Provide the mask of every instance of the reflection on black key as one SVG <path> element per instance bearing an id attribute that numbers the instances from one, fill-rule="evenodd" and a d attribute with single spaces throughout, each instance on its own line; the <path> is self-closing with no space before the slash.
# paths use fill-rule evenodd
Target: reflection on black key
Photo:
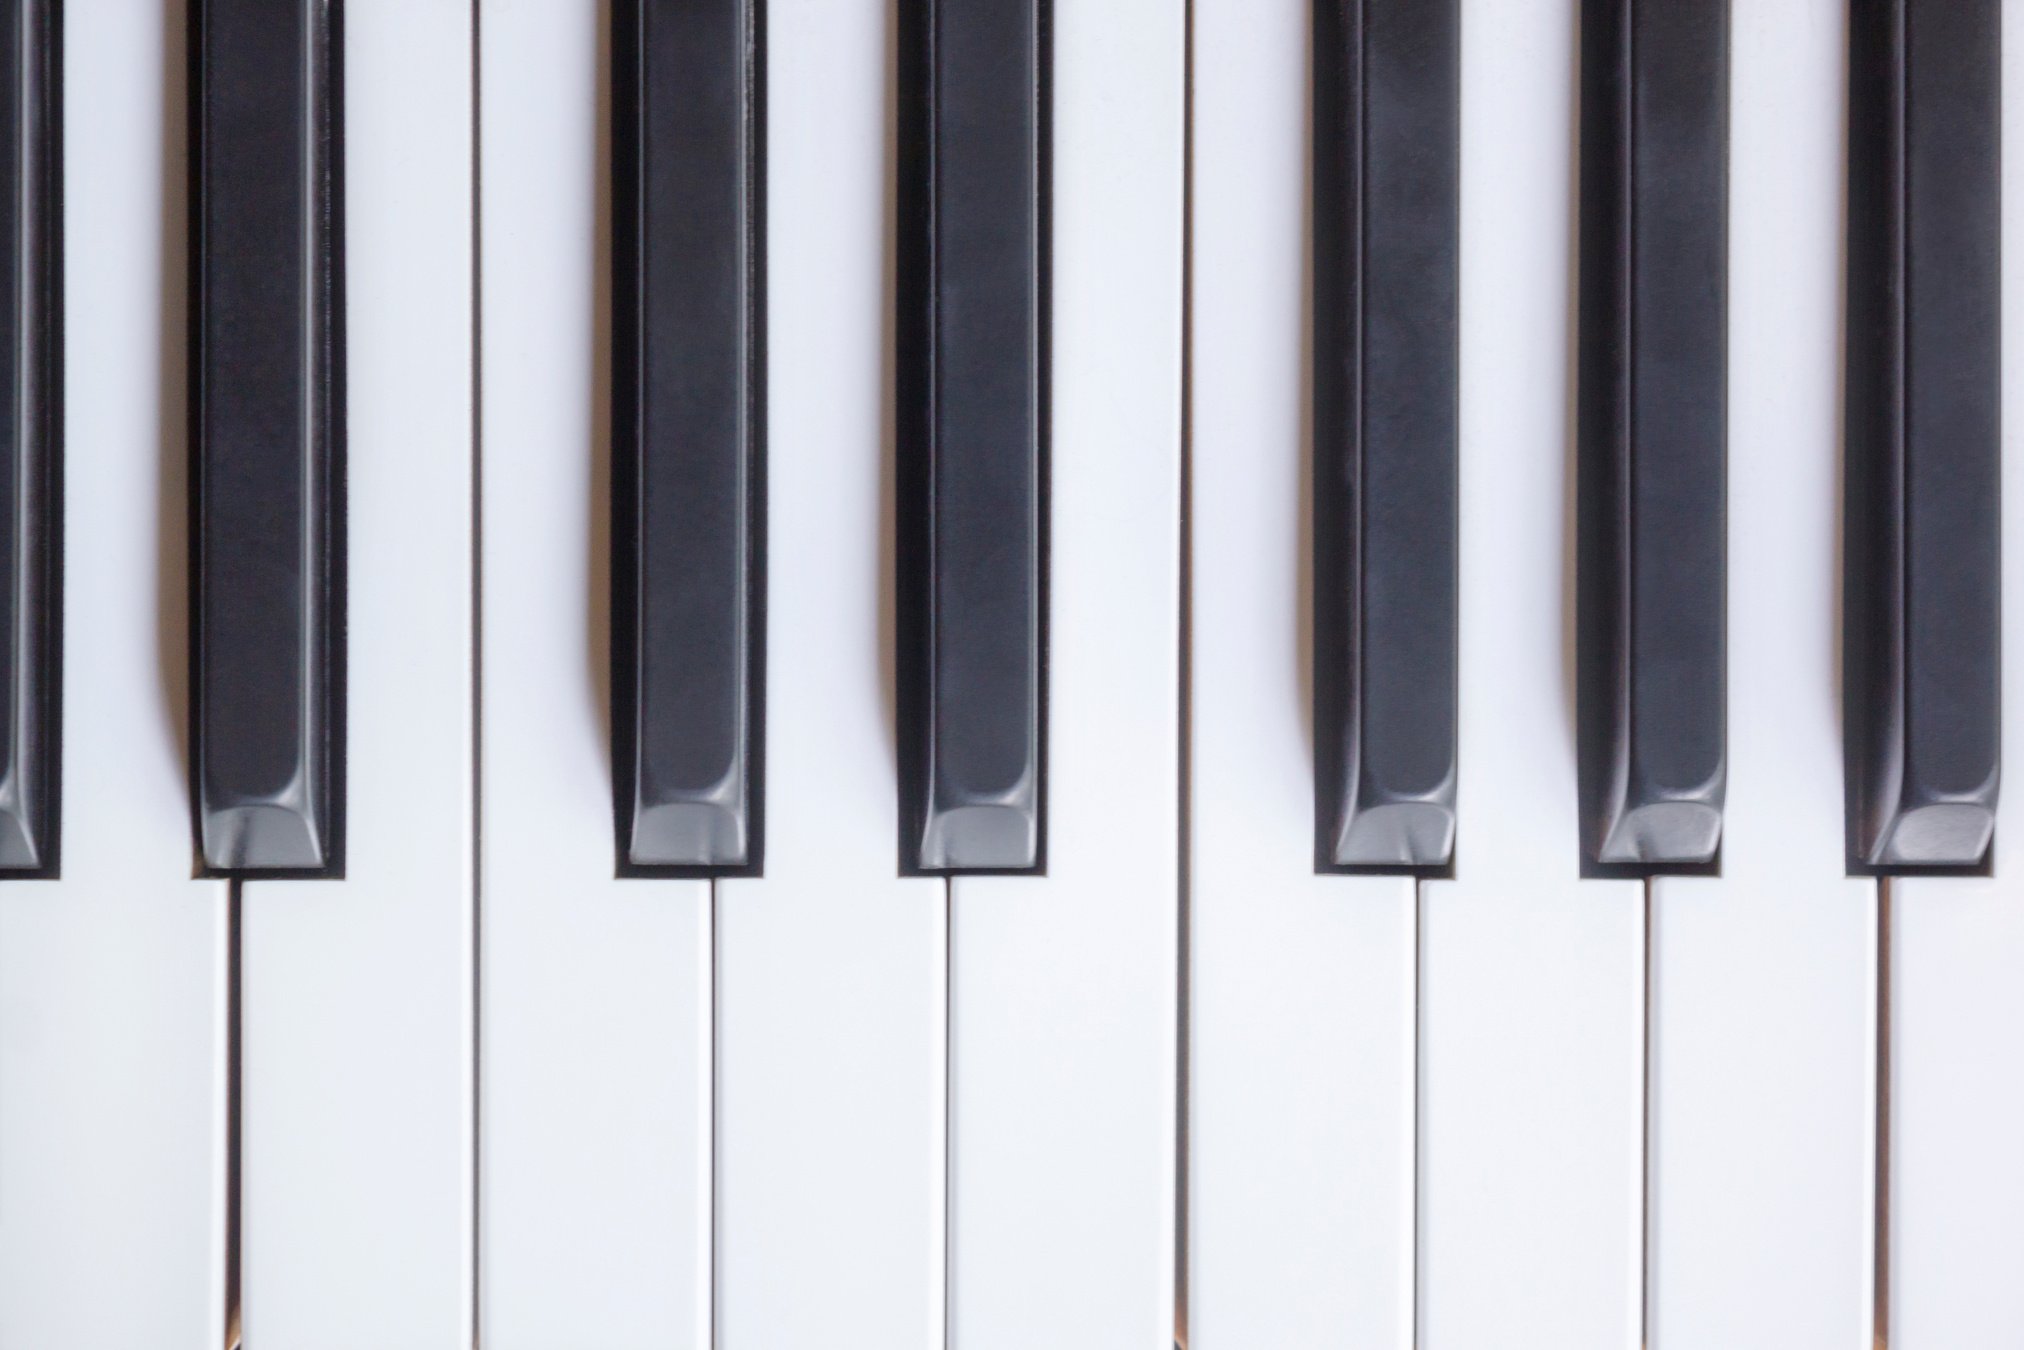
<path id="1" fill-rule="evenodd" d="M 614 9 L 614 514 L 613 733 L 621 871 L 755 872 L 760 862 L 761 553 L 762 275 L 758 12 L 761 0 L 619 0 Z"/>
<path id="2" fill-rule="evenodd" d="M 1852 0 L 1850 34 L 1844 629 L 1844 697 L 1849 859 L 1852 870 L 1978 866 L 1993 836 L 1999 765 L 1999 0 Z"/>
<path id="3" fill-rule="evenodd" d="M 1583 0 L 1582 33 L 1578 512 L 1578 728 L 1583 860 L 1590 870 L 1624 867 L 1642 872 L 1711 864 L 1720 845 L 1725 784 L 1725 538 L 1727 135 L 1727 0 Z"/>
<path id="4" fill-rule="evenodd" d="M 1323 0 L 1314 8 L 1314 587 L 1316 779 L 1316 861 L 1318 869 L 1442 869 L 1451 859 L 1455 831 L 1457 642 L 1457 324 L 1459 23 L 1456 0 Z"/>
<path id="5" fill-rule="evenodd" d="M 0 478 L 0 688 L 0 866 L 10 875 L 54 876 L 56 871 L 59 793 L 60 602 L 58 597 L 61 355 L 60 64 L 53 0 L 0 0 L 0 249 L 0 359 L 7 374 L 0 382 L 0 426 L 5 428 Z"/>
<path id="6" fill-rule="evenodd" d="M 898 306 L 898 646 L 902 864 L 908 871 L 1029 870 L 1041 866 L 1043 853 L 1044 471 L 1046 338 L 1043 0 L 903 0 L 901 8 L 901 137 Z"/>
<path id="7" fill-rule="evenodd" d="M 191 8 L 192 432 L 195 791 L 202 858 L 212 872 L 336 874 L 342 866 L 342 371 L 339 7 L 324 0 L 193 0 Z"/>

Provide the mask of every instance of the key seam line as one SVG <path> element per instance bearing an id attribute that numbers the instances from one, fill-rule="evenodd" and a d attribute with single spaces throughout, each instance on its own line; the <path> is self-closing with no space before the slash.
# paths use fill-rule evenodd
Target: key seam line
<path id="1" fill-rule="evenodd" d="M 470 1011 L 469 1070 L 466 1100 L 468 1138 L 470 1142 L 467 1312 L 472 1350 L 482 1345 L 482 1289 L 483 1133 L 481 1111 L 483 1080 L 483 935 L 484 931 L 483 804 L 483 440 L 483 379 L 482 12 L 481 0 L 469 0 L 470 158 L 469 228 L 470 260 L 470 579 L 469 594 L 471 646 L 470 679 L 471 796 L 470 805 Z"/>
<path id="2" fill-rule="evenodd" d="M 1184 0 L 1182 20 L 1182 116 L 1179 276 L 1179 364 L 1177 574 L 1177 688 L 1175 958 L 1174 987 L 1175 1046 L 1174 1111 L 1171 1125 L 1174 1166 L 1172 1222 L 1174 1256 L 1172 1276 L 1173 1340 L 1178 1350 L 1186 1350 L 1188 1341 L 1189 1245 L 1189 1160 L 1191 1011 L 1193 767 L 1192 738 L 1193 702 L 1193 423 L 1194 215 L 1195 14 L 1193 0 Z"/>

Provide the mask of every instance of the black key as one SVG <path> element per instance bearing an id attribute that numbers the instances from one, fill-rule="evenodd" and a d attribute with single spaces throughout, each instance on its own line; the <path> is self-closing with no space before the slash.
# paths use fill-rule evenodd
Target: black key
<path id="1" fill-rule="evenodd" d="M 1314 7 L 1313 341 L 1314 345 L 1314 714 L 1316 741 L 1316 863 L 1318 870 L 1432 870 L 1448 865 L 1454 844 L 1457 749 L 1457 488 L 1459 24 L 1457 0 L 1323 0 Z"/>
<path id="2" fill-rule="evenodd" d="M 192 389 L 194 776 L 201 855 L 211 872 L 337 875 L 342 868 L 343 635 L 342 491 L 343 389 L 340 7 L 334 0 L 194 0 L 191 7 Z"/>
<path id="3" fill-rule="evenodd" d="M 0 382 L 0 426 L 6 429 L 0 465 L 0 670 L 0 867 L 10 875 L 55 876 L 59 809 L 60 597 L 58 593 L 61 355 L 60 59 L 58 17 L 52 0 L 0 0 L 0 246 L 6 250 L 0 272 L 0 359 L 7 374 Z"/>
<path id="4" fill-rule="evenodd" d="M 1581 42 L 1577 700 L 1582 856 L 1590 873 L 1620 867 L 1641 873 L 1711 865 L 1719 852 L 1726 778 L 1725 629 L 1728 0 L 1583 0 Z"/>
<path id="5" fill-rule="evenodd" d="M 1026 871 L 1043 865 L 1045 605 L 1046 122 L 1045 0 L 902 0 L 901 17 L 898 333 L 897 544 L 901 859 L 909 871 Z"/>
<path id="6" fill-rule="evenodd" d="M 1853 871 L 1980 866 L 1993 838 L 1999 767 L 1999 0 L 1851 0 L 1850 35 L 1843 659 L 1848 860 Z"/>
<path id="7" fill-rule="evenodd" d="M 759 0 L 618 0 L 613 12 L 614 98 L 613 733 L 621 871 L 756 872 L 761 858 L 762 609 L 763 261 Z"/>

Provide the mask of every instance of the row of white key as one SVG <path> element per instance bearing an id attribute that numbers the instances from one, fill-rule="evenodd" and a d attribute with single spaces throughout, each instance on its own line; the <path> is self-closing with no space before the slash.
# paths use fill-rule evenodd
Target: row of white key
<path id="1" fill-rule="evenodd" d="M 187 717 L 184 511 L 184 5 L 95 0 L 65 6 L 67 385 L 64 705 L 69 835 L 63 880 L 9 887 L 0 929 L 0 1343 L 102 1350 L 250 1343 L 275 1347 L 469 1345 L 471 1338 L 473 768 L 472 596 L 473 342 L 471 8 L 457 0 L 364 0 L 348 6 L 345 28 L 349 324 L 352 860 L 344 883 L 251 883 L 234 899 L 223 882 L 194 879 L 183 735 Z"/>
<path id="2" fill-rule="evenodd" d="M 1052 827 L 1046 878 L 897 878 L 891 666 L 890 360 L 892 33 L 883 3 L 773 3 L 767 15 L 768 858 L 763 878 L 613 882 L 603 747 L 602 305 L 603 52 L 597 20 L 581 6 L 553 0 L 490 11 L 483 26 L 485 782 L 480 1323 L 488 1346 L 940 1346 L 1161 1346 L 1172 1339 L 1176 1067 L 1184 8 L 1164 0 L 1061 7 L 1053 24 Z M 1134 765 L 1133 803 L 1090 827 L 1121 763 Z"/>
<path id="3" fill-rule="evenodd" d="M 1991 880 L 1893 883 L 1888 948 L 1880 948 L 1878 884 L 1792 860 L 1842 856 L 1837 642 L 1844 10 L 1835 0 L 1736 0 L 1732 47 L 1730 520 L 1731 786 L 1721 879 L 1578 880 L 1570 670 L 1574 3 L 1462 3 L 1462 804 L 1455 880 L 1408 884 L 1311 875 L 1305 711 L 1306 668 L 1304 286 L 1307 6 L 1195 0 L 1193 214 L 1193 829 L 1188 1336 L 1190 1346 L 1854 1347 L 2024 1345 L 2024 1305 L 2002 1273 L 2024 1250 L 2024 1168 L 2014 1155 L 2024 1081 L 2008 1062 L 2024 1013 L 2010 974 L 2024 950 L 2023 892 L 2000 861 Z M 1878 1112 L 1880 1029 L 1890 1045 L 1887 1111 Z M 2008 642 L 2024 629 L 2012 549 Z M 2024 492 L 2010 487 L 2007 517 L 2016 535 Z"/>
<path id="4" fill-rule="evenodd" d="M 247 884 L 239 898 L 190 874 L 181 707 L 181 310 L 180 7 L 78 0 L 67 8 L 69 491 L 67 582 L 68 843 L 65 880 L 10 885 L 0 928 L 0 1343 L 91 1350 L 224 1344 L 233 1311 L 254 1350 L 381 1347 L 1161 1346 L 1174 1334 L 1182 609 L 1191 617 L 1185 1332 L 1192 1346 L 1851 1347 L 1884 1330 L 1912 1348 L 2024 1343 L 2024 1308 L 2002 1275 L 2024 1254 L 2023 1075 L 2009 1071 L 2024 928 L 2004 879 L 1896 884 L 1882 1004 L 1875 883 L 1793 872 L 1751 841 L 1773 815 L 1839 857 L 1839 738 L 1834 714 L 1842 17 L 1833 0 L 1737 0 L 1734 37 L 1731 498 L 1732 809 L 1721 880 L 1577 881 L 1565 607 L 1573 0 L 1464 2 L 1462 854 L 1452 883 L 1313 876 L 1302 645 L 1306 6 L 1298 0 L 1061 0 L 1054 19 L 1053 854 L 1046 879 L 895 878 L 888 550 L 891 27 L 879 0 L 774 0 L 767 17 L 771 578 L 768 874 L 723 882 L 613 880 L 604 733 L 604 41 L 597 11 L 569 0 L 351 0 L 345 15 L 351 373 L 351 862 L 345 882 Z M 1191 389 L 1181 385 L 1186 25 L 1193 24 Z M 1892 1037 L 1886 1261 L 1876 1246 L 1878 1008 Z M 1076 804 L 1103 797 L 1114 833 L 1082 839 Z M 1194 505 L 1181 538 L 1184 402 Z"/>

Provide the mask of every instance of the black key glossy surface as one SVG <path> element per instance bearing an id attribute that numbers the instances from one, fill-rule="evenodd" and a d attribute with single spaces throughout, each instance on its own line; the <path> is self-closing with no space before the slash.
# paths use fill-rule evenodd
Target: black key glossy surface
<path id="1" fill-rule="evenodd" d="M 55 876 L 59 806 L 60 590 L 61 201 L 59 18 L 54 0 L 0 0 L 0 283 L 0 429 L 0 531 L 0 785 L 0 869 L 13 876 Z"/>
<path id="2" fill-rule="evenodd" d="M 1993 838 L 1999 767 L 2000 678 L 1999 267 L 2000 0 L 1851 0 L 1843 643 L 1849 860 L 1852 871 L 1980 866 Z"/>
<path id="3" fill-rule="evenodd" d="M 191 310 L 194 780 L 201 854 L 211 872 L 335 875 L 342 867 L 342 352 L 339 7 L 335 0 L 193 0 L 191 7 Z"/>
<path id="4" fill-rule="evenodd" d="M 1726 331 L 1728 88 L 1728 0 L 1584 0 L 1582 15 L 1578 507 L 1578 719 L 1582 856 L 1589 870 L 1619 867 L 1644 872 L 1711 864 L 1719 851 L 1726 780 Z"/>
<path id="5" fill-rule="evenodd" d="M 618 0 L 614 7 L 614 552 L 613 697 L 618 836 L 622 871 L 752 873 L 760 860 L 763 433 L 760 0 Z"/>
<path id="6" fill-rule="evenodd" d="M 898 306 L 898 650 L 902 867 L 911 871 L 1024 871 L 1042 866 L 1045 631 L 1046 253 L 1045 0 L 903 0 L 901 8 L 901 138 Z"/>
<path id="7" fill-rule="evenodd" d="M 1319 0 L 1314 9 L 1314 714 L 1316 741 L 1316 863 L 1319 870 L 1433 870 L 1448 865 L 1454 845 L 1457 748 L 1457 562 L 1459 13 L 1455 0 Z"/>

